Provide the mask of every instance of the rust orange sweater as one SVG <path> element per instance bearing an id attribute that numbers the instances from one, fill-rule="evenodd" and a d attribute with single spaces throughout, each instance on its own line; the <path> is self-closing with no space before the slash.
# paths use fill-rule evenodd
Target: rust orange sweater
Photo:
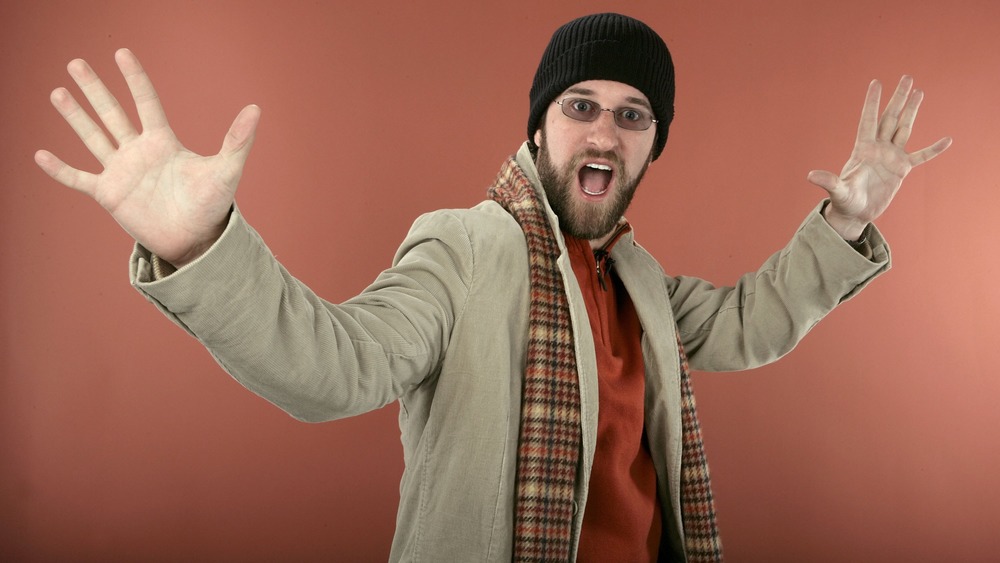
<path id="1" fill-rule="evenodd" d="M 656 492 L 656 475 L 644 433 L 644 367 L 641 346 L 641 325 L 630 298 L 614 272 L 608 251 L 628 229 L 621 230 L 602 250 L 593 251 L 587 241 L 565 235 L 572 266 L 585 300 L 596 350 L 599 385 L 599 409 L 597 442 L 589 491 L 578 550 L 578 561 L 656 561 L 661 532 L 661 514 Z"/>

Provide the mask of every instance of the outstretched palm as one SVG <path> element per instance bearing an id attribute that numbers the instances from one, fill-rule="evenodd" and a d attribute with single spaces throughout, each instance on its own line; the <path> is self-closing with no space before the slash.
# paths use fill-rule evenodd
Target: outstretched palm
<path id="1" fill-rule="evenodd" d="M 178 267 L 194 259 L 210 246 L 222 232 L 261 113 L 256 106 L 248 106 L 237 117 L 226 136 L 219 154 L 205 158 L 184 148 L 170 128 L 151 82 L 134 55 L 125 49 L 116 52 L 116 60 L 130 88 L 143 129 L 138 133 L 121 107 L 90 67 L 82 59 L 70 62 L 68 69 L 112 137 L 113 142 L 63 87 L 52 92 L 52 103 L 103 166 L 101 174 L 93 174 L 70 167 L 48 151 L 39 151 L 34 158 L 41 168 L 60 183 L 89 195 L 102 205 L 131 236 L 154 253 Z"/>
<path id="2" fill-rule="evenodd" d="M 853 151 L 839 176 L 827 171 L 814 171 L 809 174 L 809 180 L 829 192 L 831 202 L 826 211 L 827 219 L 841 235 L 850 240 L 858 238 L 865 225 L 879 217 L 889 205 L 900 187 L 903 180 L 913 167 L 928 161 L 940 154 L 951 144 L 951 138 L 943 138 L 930 146 L 909 154 L 905 149 L 923 94 L 919 89 L 911 93 L 912 78 L 904 75 L 880 119 L 878 115 L 881 85 L 874 80 L 869 87 Z"/>

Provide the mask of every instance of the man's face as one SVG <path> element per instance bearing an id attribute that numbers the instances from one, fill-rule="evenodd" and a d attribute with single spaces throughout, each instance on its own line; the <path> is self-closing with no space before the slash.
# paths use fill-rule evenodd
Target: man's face
<path id="1" fill-rule="evenodd" d="M 593 122 L 578 121 L 565 115 L 560 107 L 553 102 L 548 109 L 542 127 L 536 132 L 534 141 L 539 148 L 536 165 L 549 202 L 559 219 L 562 229 L 575 237 L 587 240 L 598 240 L 610 234 L 626 210 L 649 163 L 656 130 L 655 125 L 643 131 L 623 129 L 617 125 L 611 112 L 604 112 Z M 577 83 L 555 98 L 557 102 L 569 97 L 586 99 L 608 109 L 637 108 L 651 113 L 647 98 L 638 90 L 626 84 L 610 81 L 595 80 Z"/>

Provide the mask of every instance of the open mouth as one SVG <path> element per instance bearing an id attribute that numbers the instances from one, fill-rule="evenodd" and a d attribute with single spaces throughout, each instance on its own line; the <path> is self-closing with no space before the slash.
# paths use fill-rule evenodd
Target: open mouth
<path id="1" fill-rule="evenodd" d="M 588 163 L 580 169 L 578 175 L 579 183 L 584 193 L 593 196 L 599 196 L 605 194 L 608 190 L 611 184 L 612 176 L 612 168 L 608 165 L 596 163 Z"/>

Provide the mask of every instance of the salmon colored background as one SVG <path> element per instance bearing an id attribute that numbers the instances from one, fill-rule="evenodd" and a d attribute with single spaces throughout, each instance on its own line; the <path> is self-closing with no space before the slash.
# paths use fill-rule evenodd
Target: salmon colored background
<path id="1" fill-rule="evenodd" d="M 910 149 L 953 135 L 956 143 L 940 159 L 913 173 L 880 225 L 894 251 L 895 268 L 820 324 L 792 354 L 776 364 L 744 374 L 697 374 L 695 382 L 727 553 L 731 561 L 995 561 L 1000 548 L 1000 372 L 997 157 L 1000 146 L 1000 4 L 994 1 L 662 1 L 646 2 L 4 2 L 0 8 L 0 211 L 0 560 L 104 560 L 379 561 L 388 557 L 402 467 L 395 405 L 359 418 L 321 425 L 297 423 L 223 374 L 199 344 L 168 322 L 127 285 L 126 264 L 132 242 L 94 202 L 49 180 L 31 160 L 34 150 L 46 147 L 75 165 L 97 172 L 97 163 L 48 103 L 51 89 L 73 85 L 64 68 L 75 56 L 87 59 L 131 111 L 131 101 L 113 60 L 114 49 L 128 45 L 148 68 L 179 138 L 196 152 L 214 152 L 241 106 L 259 103 L 264 117 L 237 199 L 244 213 L 290 270 L 327 298 L 340 301 L 363 289 L 388 262 L 413 219 L 423 211 L 476 204 L 505 157 L 525 138 L 528 87 L 542 50 L 556 26 L 583 13 L 616 9 L 646 20 L 666 38 L 677 64 L 677 116 L 663 157 L 653 165 L 630 213 L 641 241 L 669 270 L 728 284 L 782 246 L 823 193 L 804 180 L 811 168 L 839 169 L 849 154 L 867 83 L 877 77 L 890 88 L 908 72 L 927 93 Z"/>

